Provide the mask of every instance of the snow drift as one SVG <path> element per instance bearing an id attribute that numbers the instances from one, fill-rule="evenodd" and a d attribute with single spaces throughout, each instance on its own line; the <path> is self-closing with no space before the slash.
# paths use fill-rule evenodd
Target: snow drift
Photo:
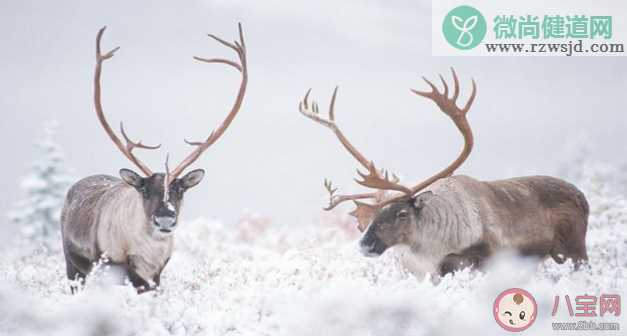
<path id="1" fill-rule="evenodd" d="M 0 260 L 0 334 L 13 335 L 369 335 L 416 335 L 481 333 L 499 335 L 505 333 L 492 318 L 492 303 L 500 292 L 511 287 L 524 288 L 534 296 L 538 304 L 538 319 L 526 334 L 550 334 L 552 322 L 575 322 L 584 318 L 570 317 L 562 306 L 555 317 L 551 316 L 554 296 L 627 294 L 627 199 L 610 191 L 606 180 L 592 172 L 582 177 L 579 185 L 587 195 L 591 208 L 591 214 L 587 239 L 590 267 L 574 273 L 570 264 L 558 265 L 551 260 L 538 263 L 506 255 L 500 256 L 486 272 L 463 271 L 445 278 L 437 286 L 427 279 L 416 278 L 404 270 L 399 261 L 399 251 L 393 250 L 376 259 L 365 258 L 358 254 L 354 231 L 346 230 L 346 218 L 329 216 L 318 226 L 303 227 L 271 225 L 269 219 L 253 215 L 245 217 L 237 226 L 225 227 L 217 220 L 199 219 L 182 224 L 176 235 L 176 250 L 163 274 L 161 290 L 138 296 L 131 286 L 110 285 L 107 268 L 99 265 L 88 280 L 87 286 L 77 295 L 70 295 L 61 252 L 44 249 L 7 249 Z M 627 321 L 623 315 L 584 319 L 600 322 L 618 322 L 627 329 Z M 604 335 L 621 333 L 613 331 L 597 331 Z"/>

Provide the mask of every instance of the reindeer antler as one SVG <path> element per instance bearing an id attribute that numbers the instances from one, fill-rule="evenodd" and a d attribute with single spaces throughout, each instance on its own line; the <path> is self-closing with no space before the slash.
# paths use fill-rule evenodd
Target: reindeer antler
<path id="1" fill-rule="evenodd" d="M 332 184 L 330 180 L 325 179 L 324 184 L 325 188 L 329 194 L 329 202 L 328 206 L 323 208 L 325 210 L 331 210 L 340 204 L 346 201 L 352 200 L 353 201 L 360 199 L 374 199 L 378 198 L 380 193 L 378 192 L 365 193 L 349 195 L 339 195 L 335 194 L 338 189 L 332 187 Z"/>
<path id="2" fill-rule="evenodd" d="M 207 63 L 219 63 L 226 64 L 235 68 L 241 73 L 242 77 L 237 96 L 233 105 L 229 113 L 219 127 L 213 130 L 204 141 L 193 142 L 185 140 L 186 144 L 197 147 L 172 171 L 172 180 L 177 177 L 188 167 L 193 163 L 212 145 L 221 137 L 234 119 L 241 107 L 244 98 L 248 80 L 248 72 L 246 54 L 246 46 L 244 40 L 243 32 L 241 23 L 238 24 L 239 34 L 239 40 L 232 43 L 226 41 L 212 34 L 208 34 L 208 36 L 223 45 L 234 50 L 236 52 L 240 62 L 238 63 L 226 59 L 216 58 L 206 59 L 208 58 L 194 57 L 195 60 Z"/>
<path id="3" fill-rule="evenodd" d="M 432 92 L 424 92 L 411 89 L 411 91 L 418 95 L 428 98 L 435 102 L 442 112 L 451 118 L 461 133 L 464 139 L 464 146 L 462 151 L 452 163 L 444 169 L 425 180 L 411 187 L 411 195 L 415 194 L 430 185 L 437 180 L 441 178 L 450 176 L 464 163 L 471 153 L 474 144 L 474 140 L 471 128 L 466 116 L 475 99 L 477 91 L 474 79 L 471 79 L 472 85 L 472 91 L 470 96 L 463 108 L 457 107 L 457 101 L 459 94 L 459 82 L 455 70 L 451 68 L 454 84 L 454 90 L 452 98 L 448 98 L 448 86 L 442 75 L 439 75 L 444 87 L 444 92 L 440 93 L 434 85 L 424 77 L 422 78 L 431 86 Z"/>
<path id="4" fill-rule="evenodd" d="M 368 173 L 366 174 L 362 173 L 361 171 L 357 170 L 357 174 L 363 179 L 361 180 L 355 179 L 356 182 L 361 185 L 370 188 L 384 190 L 393 190 L 402 192 L 408 194 L 412 193 L 410 189 L 400 184 L 399 183 L 400 179 L 396 175 L 392 174 L 392 179 L 390 179 L 389 174 L 386 170 L 378 171 L 375 167 L 374 163 L 370 162 L 368 166 Z"/>
<path id="5" fill-rule="evenodd" d="M 104 54 L 101 53 L 101 48 L 100 43 L 103 35 L 106 29 L 106 25 L 98 31 L 96 42 L 96 64 L 94 78 L 94 102 L 95 108 L 100 124 L 119 150 L 147 176 L 149 176 L 153 174 L 149 168 L 133 154 L 133 149 L 137 148 L 153 150 L 160 148 L 161 145 L 152 146 L 144 145 L 141 141 L 135 142 L 129 139 L 125 131 L 122 123 L 120 123 L 120 131 L 127 144 L 123 144 L 122 142 L 110 126 L 105 117 L 101 101 L 101 86 L 100 81 L 103 62 L 113 57 L 115 52 L 121 48 L 117 47 Z"/>
<path id="6" fill-rule="evenodd" d="M 300 112 L 307 117 L 332 130 L 336 135 L 342 144 L 357 161 L 366 168 L 367 173 L 357 172 L 361 180 L 355 179 L 358 184 L 378 190 L 378 192 L 350 195 L 335 195 L 337 189 L 332 187 L 331 183 L 325 180 L 325 187 L 330 195 L 330 203 L 324 210 L 330 210 L 342 202 L 348 200 L 353 200 L 358 208 L 350 214 L 358 218 L 360 224 L 359 229 L 363 231 L 372 217 L 378 209 L 388 204 L 414 195 L 439 179 L 450 176 L 459 168 L 468 157 L 473 147 L 473 137 L 471 128 L 467 120 L 466 116 L 476 97 L 476 84 L 472 79 L 472 91 L 469 99 L 462 109 L 456 106 L 459 95 L 459 82 L 455 71 L 451 67 L 454 83 L 453 97 L 449 98 L 449 88 L 443 77 L 439 75 L 445 89 L 441 93 L 434 84 L 423 77 L 432 90 L 431 92 L 411 90 L 416 94 L 433 100 L 443 112 L 451 118 L 464 137 L 464 148 L 458 157 L 446 168 L 425 180 L 411 187 L 401 185 L 397 176 L 384 170 L 378 170 L 372 161 L 367 160 L 346 138 L 335 123 L 334 107 L 337 91 L 337 87 L 334 91 L 329 110 L 329 119 L 324 119 L 319 116 L 318 105 L 314 102 L 310 108 L 307 100 L 312 89 L 308 90 L 303 101 L 299 105 Z M 385 199 L 383 195 L 387 190 L 400 192 L 401 194 Z M 357 199 L 375 199 L 375 204 L 369 204 L 357 201 Z"/>
<path id="7" fill-rule="evenodd" d="M 357 181 L 361 184 L 377 183 L 390 185 L 391 190 L 406 190 L 401 186 L 393 187 L 395 176 L 390 180 L 387 172 L 378 172 L 371 161 L 368 160 L 348 139 L 344 134 L 335 121 L 335 103 L 338 91 L 338 86 L 334 90 L 329 106 L 328 113 L 328 120 L 320 116 L 318 103 L 314 101 L 310 104 L 308 100 L 312 89 L 308 90 L 303 100 L 299 105 L 299 111 L 306 117 L 328 128 L 333 132 L 344 147 L 362 166 L 368 170 L 368 174 L 363 174 L 358 170 L 364 181 Z M 381 197 L 381 192 L 364 193 L 349 195 L 334 195 L 338 188 L 332 188 L 330 181 L 325 180 L 324 185 L 330 195 L 329 201 L 329 205 L 322 209 L 329 210 L 346 201 L 362 199 L 375 199 Z"/>

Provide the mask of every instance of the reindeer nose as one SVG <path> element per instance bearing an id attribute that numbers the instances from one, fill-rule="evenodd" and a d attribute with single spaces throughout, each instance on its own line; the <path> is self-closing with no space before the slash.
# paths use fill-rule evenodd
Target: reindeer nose
<path id="1" fill-rule="evenodd" d="M 155 223 L 161 227 L 164 228 L 170 228 L 176 225 L 176 219 L 177 218 L 168 216 L 169 217 L 155 217 Z"/>
<path id="2" fill-rule="evenodd" d="M 156 226 L 162 231 L 167 232 L 172 230 L 176 225 L 176 217 L 170 216 L 156 216 L 154 220 Z"/>
<path id="3" fill-rule="evenodd" d="M 359 248 L 362 255 L 367 256 L 371 253 L 372 245 L 366 243 L 362 240 L 359 244 Z"/>
<path id="4" fill-rule="evenodd" d="M 380 255 L 386 250 L 385 244 L 381 240 L 376 237 L 366 234 L 360 239 L 359 244 L 360 252 L 367 257 L 375 257 Z"/>
<path id="5" fill-rule="evenodd" d="M 370 255 L 375 244 L 374 243 L 369 237 L 365 236 L 359 241 L 359 248 L 361 253 L 365 256 L 366 256 Z"/>

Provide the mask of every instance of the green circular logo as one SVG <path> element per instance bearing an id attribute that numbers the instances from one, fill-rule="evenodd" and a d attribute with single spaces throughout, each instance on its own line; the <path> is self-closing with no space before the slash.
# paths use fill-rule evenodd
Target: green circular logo
<path id="1" fill-rule="evenodd" d="M 476 9 L 470 6 L 464 5 L 452 9 L 446 16 L 442 26 L 443 33 L 445 38 L 450 45 L 461 50 L 466 50 L 474 48 L 482 41 L 486 34 L 487 26 L 485 19 L 481 13 Z"/>

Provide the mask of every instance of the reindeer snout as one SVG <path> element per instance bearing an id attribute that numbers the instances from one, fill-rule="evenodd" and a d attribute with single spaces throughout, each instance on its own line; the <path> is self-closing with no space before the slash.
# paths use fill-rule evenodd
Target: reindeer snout
<path id="1" fill-rule="evenodd" d="M 161 232 L 168 233 L 172 231 L 176 225 L 177 221 L 176 212 L 168 208 L 164 207 L 157 210 L 154 217 L 154 224 Z"/>
<path id="2" fill-rule="evenodd" d="M 176 219 L 175 217 L 171 217 L 167 216 L 169 217 L 155 217 L 155 223 L 159 228 L 164 229 L 169 229 L 173 228 L 176 224 Z"/>
<path id="3" fill-rule="evenodd" d="M 379 238 L 374 235 L 365 234 L 359 242 L 360 251 L 364 256 L 371 257 L 376 257 L 381 255 L 387 248 L 383 242 Z"/>

